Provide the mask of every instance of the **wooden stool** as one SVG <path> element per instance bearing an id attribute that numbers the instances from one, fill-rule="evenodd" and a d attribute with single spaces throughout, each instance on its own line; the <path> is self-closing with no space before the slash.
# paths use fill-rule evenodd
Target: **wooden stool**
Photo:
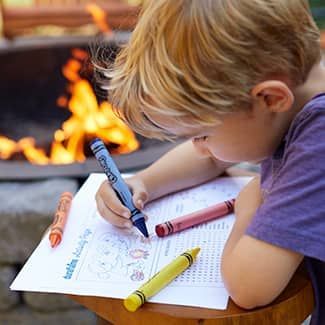
<path id="1" fill-rule="evenodd" d="M 305 270 L 301 267 L 295 274 L 286 288 L 278 298 L 271 304 L 261 308 L 257 308 L 253 310 L 245 310 L 238 307 L 230 300 L 226 310 L 215 310 L 171 305 L 152 303 L 147 303 L 134 313 L 129 312 L 124 308 L 122 299 L 82 296 L 75 296 L 69 295 L 69 297 L 83 305 L 98 315 L 98 324 L 135 325 L 152 325 L 192 325 L 196 324 L 223 325 L 269 325 L 299 325 L 312 313 L 314 306 L 314 301 L 313 290 L 310 282 Z"/>

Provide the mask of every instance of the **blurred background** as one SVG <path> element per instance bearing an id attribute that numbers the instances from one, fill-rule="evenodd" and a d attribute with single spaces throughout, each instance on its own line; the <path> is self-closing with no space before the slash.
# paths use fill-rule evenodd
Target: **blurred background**
<path id="1" fill-rule="evenodd" d="M 137 11 L 136 7 L 141 5 L 141 0 L 101 0 L 97 1 L 81 0 L 1 0 L 1 27 L 2 35 L 8 38 L 20 36 L 38 36 L 42 35 L 53 36 L 57 36 L 65 34 L 74 34 L 89 35 L 94 34 L 98 25 L 100 20 L 105 16 L 113 28 L 122 29 L 132 29 L 134 22 L 130 16 L 134 15 Z M 97 8 L 91 6 L 98 6 Z"/>
<path id="2" fill-rule="evenodd" d="M 320 28 L 325 28 L 325 1 L 323 0 L 309 0 L 315 18 Z"/>

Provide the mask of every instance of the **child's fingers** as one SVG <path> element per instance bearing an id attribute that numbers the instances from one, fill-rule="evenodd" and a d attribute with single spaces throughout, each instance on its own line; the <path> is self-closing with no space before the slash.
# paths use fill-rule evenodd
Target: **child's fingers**
<path id="1" fill-rule="evenodd" d="M 132 227 L 132 223 L 130 220 L 120 216 L 120 215 L 115 214 L 105 203 L 100 195 L 96 196 L 97 207 L 98 211 L 103 218 L 110 223 L 115 226 L 122 228 L 130 228 Z"/>
<path id="2" fill-rule="evenodd" d="M 107 181 L 104 181 L 101 185 L 97 193 L 96 194 L 96 200 L 101 199 L 105 205 L 110 210 L 115 214 L 125 218 L 128 219 L 130 218 L 130 213 L 129 209 L 122 204 L 117 196 L 115 192 Z"/>
<path id="3" fill-rule="evenodd" d="M 133 195 L 133 202 L 138 209 L 142 210 L 144 207 L 144 205 L 148 199 L 148 195 L 143 185 L 142 187 L 138 182 L 136 185 L 137 186 L 132 186 L 132 184 L 129 185 L 132 191 Z"/>

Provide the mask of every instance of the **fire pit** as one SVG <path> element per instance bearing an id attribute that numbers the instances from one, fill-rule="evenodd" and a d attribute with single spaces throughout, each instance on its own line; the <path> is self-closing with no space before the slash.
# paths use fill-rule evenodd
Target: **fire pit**
<path id="1" fill-rule="evenodd" d="M 87 149 L 89 141 L 96 136 L 102 137 L 115 156 L 116 163 L 123 172 L 139 169 L 148 165 L 176 144 L 145 139 L 129 130 L 126 125 L 114 117 L 109 103 L 105 101 L 104 93 L 97 88 L 93 78 L 89 57 L 87 58 L 90 42 L 88 38 L 65 37 L 58 40 L 45 42 L 36 40 L 22 44 L 0 48 L 0 69 L 5 77 L 0 80 L 1 99 L 0 144 L 0 180 L 20 180 L 61 176 L 85 177 L 91 172 L 100 171 L 100 167 Z M 103 40 L 106 52 L 114 56 L 118 50 L 120 42 L 126 41 L 125 34 L 111 39 Z"/>

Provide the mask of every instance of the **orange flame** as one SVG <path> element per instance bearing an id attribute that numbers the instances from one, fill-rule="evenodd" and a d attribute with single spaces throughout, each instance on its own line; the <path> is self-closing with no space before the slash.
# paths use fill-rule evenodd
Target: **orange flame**
<path id="1" fill-rule="evenodd" d="M 0 158 L 3 159 L 9 159 L 12 155 L 18 151 L 17 145 L 15 141 L 9 139 L 9 138 L 2 136 L 0 136 Z"/>
<path id="2" fill-rule="evenodd" d="M 28 160 L 32 163 L 43 165 L 47 165 L 50 161 L 45 152 L 43 149 L 39 149 L 35 147 L 35 139 L 30 137 L 25 137 L 27 138 L 23 138 L 18 141 L 18 146 Z"/>
<path id="3" fill-rule="evenodd" d="M 79 72 L 82 66 L 80 61 L 87 56 L 87 52 L 78 49 L 73 51 L 74 57 L 67 62 L 63 69 L 63 74 L 70 82 L 68 89 L 71 93 L 71 97 L 69 101 L 66 96 L 60 96 L 57 101 L 58 105 L 66 107 L 71 111 L 72 115 L 62 124 L 61 128 L 55 131 L 50 153 L 48 156 L 42 148 L 36 148 L 35 139 L 31 138 L 23 138 L 16 142 L 0 135 L 0 159 L 9 159 L 14 153 L 22 153 L 31 163 L 38 164 L 68 164 L 76 161 L 81 162 L 86 159 L 84 151 L 84 147 L 85 141 L 95 137 L 100 137 L 105 143 L 117 145 L 116 153 L 127 153 L 135 150 L 140 146 L 133 132 L 113 112 L 111 104 L 106 101 L 99 104 L 91 86 L 88 81 L 80 77 Z"/>
<path id="4" fill-rule="evenodd" d="M 113 32 L 107 22 L 107 16 L 104 10 L 103 10 L 97 5 L 93 3 L 90 3 L 86 5 L 86 9 L 91 15 L 93 20 L 100 31 L 109 35 L 113 35 Z"/>

